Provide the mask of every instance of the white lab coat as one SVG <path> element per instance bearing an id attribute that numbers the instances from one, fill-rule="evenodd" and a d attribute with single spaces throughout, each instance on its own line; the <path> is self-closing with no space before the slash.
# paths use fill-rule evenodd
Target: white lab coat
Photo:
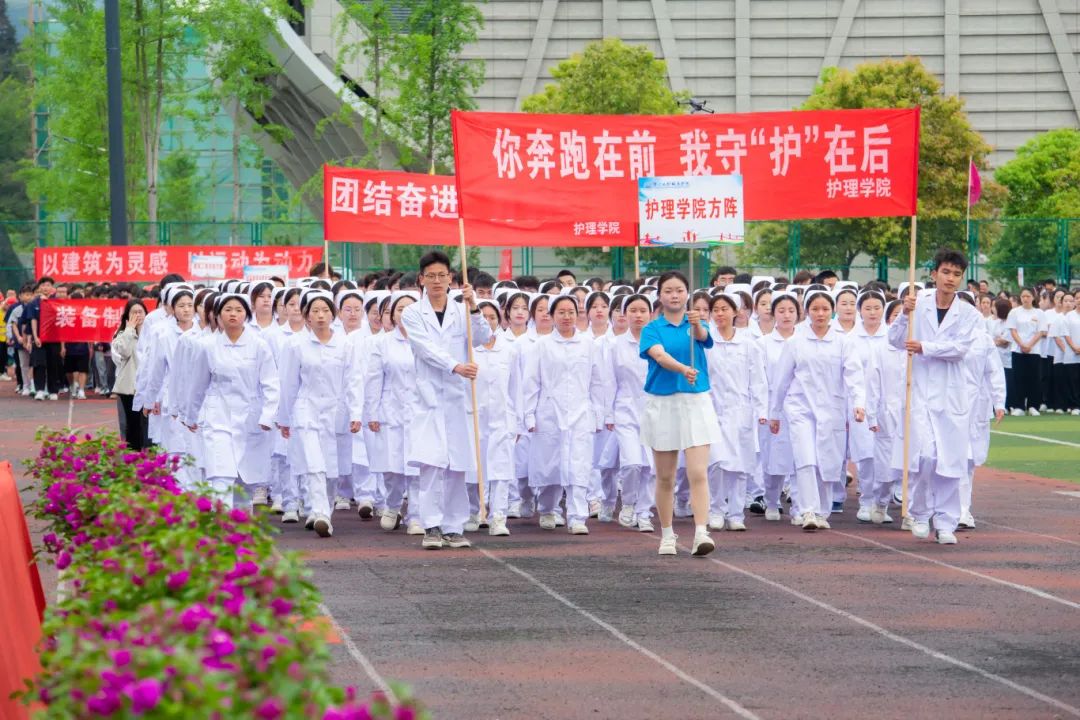
<path id="1" fill-rule="evenodd" d="M 764 372 L 762 354 L 750 331 L 736 331 L 730 340 L 723 339 L 716 328 L 712 327 L 713 346 L 704 351 L 707 359 L 711 399 L 722 429 L 719 439 L 710 446 L 710 466 L 715 465 L 728 472 L 753 473 L 757 463 L 759 419 L 768 417 L 768 388 Z"/>
<path id="2" fill-rule="evenodd" d="M 779 419 L 782 411 L 788 417 L 795 469 L 812 466 L 817 467 L 821 478 L 828 483 L 839 477 L 845 460 L 846 424 L 855 420 L 847 408 L 865 407 L 865 381 L 858 355 L 848 336 L 831 327 L 821 339 L 808 327 L 805 331 L 794 335 L 784 343 L 776 370 L 775 384 L 770 393 L 771 419 Z"/>
<path id="3" fill-rule="evenodd" d="M 416 413 L 416 396 L 415 385 L 416 365 L 412 350 L 406 338 L 397 329 L 390 334 L 368 335 L 364 344 L 368 354 L 365 363 L 364 416 L 365 422 L 379 422 L 379 433 L 365 428 L 370 471 L 376 473 L 417 474 L 416 468 L 407 465 L 408 447 L 411 436 L 405 429 Z"/>
<path id="4" fill-rule="evenodd" d="M 180 371 L 175 363 L 179 339 L 184 332 L 172 317 L 158 327 L 154 334 L 155 340 L 150 351 L 148 365 L 149 369 L 144 393 L 145 407 L 153 407 L 156 403 L 160 404 L 160 411 L 157 440 L 169 453 L 186 454 L 190 451 L 189 431 L 181 425 L 177 419 L 178 411 L 174 406 L 179 400 L 171 397 L 169 380 L 172 374 Z"/>
<path id="5" fill-rule="evenodd" d="M 594 480 L 599 488 L 599 473 L 604 470 L 612 470 L 618 467 L 619 452 L 617 440 L 613 431 L 608 431 L 606 427 L 602 427 L 594 436 L 593 451 L 593 458 Z M 602 409 L 610 407 L 614 393 L 614 378 L 612 374 L 611 357 L 612 345 L 615 335 L 606 333 L 595 337 L 590 328 L 585 331 L 596 344 L 597 361 L 601 371 L 603 380 L 602 391 Z"/>
<path id="6" fill-rule="evenodd" d="M 263 483 L 269 478 L 274 418 L 278 410 L 279 382 L 276 368 L 268 345 L 258 335 L 258 331 L 246 328 L 234 344 L 223 331 L 215 333 L 192 353 L 192 370 L 190 374 L 190 402 L 188 407 L 202 419 L 199 427 L 205 447 L 205 468 L 207 477 L 227 477 L 240 478 L 247 484 Z"/>
<path id="7" fill-rule="evenodd" d="M 793 474 L 795 470 L 791 444 L 789 421 L 781 409 L 779 433 L 773 435 L 767 426 L 759 435 L 761 456 L 760 460 L 763 473 L 776 476 L 787 476 Z M 776 383 L 776 371 L 786 339 L 775 330 L 758 340 L 766 379 L 770 392 Z"/>
<path id="8" fill-rule="evenodd" d="M 610 339 L 608 364 L 613 378 L 614 388 L 610 411 L 605 418 L 605 422 L 614 424 L 613 432 L 618 445 L 620 467 L 653 467 L 652 451 L 640 442 L 640 424 L 647 395 L 644 390 L 649 362 L 640 357 L 639 340 L 629 331 Z"/>
<path id="9" fill-rule="evenodd" d="M 871 389 L 872 384 L 881 382 L 881 376 L 874 365 L 879 361 L 882 350 L 888 346 L 888 327 L 883 321 L 876 334 L 870 335 L 861 323 L 848 335 L 862 364 L 866 386 L 865 393 L 868 405 L 866 423 L 849 423 L 848 444 L 848 454 L 850 459 L 856 462 L 873 458 L 875 450 L 875 435 L 869 428 L 877 424 L 875 414 L 877 408 L 871 400 L 882 396 L 884 391 L 879 387 Z"/>
<path id="10" fill-rule="evenodd" d="M 352 468 L 339 468 L 336 435 L 351 422 L 361 421 L 362 376 L 353 366 L 352 357 L 343 335 L 334 332 L 325 345 L 310 331 L 295 334 L 284 343 L 279 370 L 281 390 L 276 423 L 289 429 L 295 440 L 290 443 L 289 461 L 294 475 L 325 473 L 327 478 L 336 478 Z"/>
<path id="11" fill-rule="evenodd" d="M 510 391 L 514 406 L 517 423 L 516 427 L 517 439 L 515 446 L 515 474 L 517 478 L 527 478 L 528 470 L 531 436 L 525 426 L 523 389 L 521 381 L 524 375 L 527 358 L 533 351 L 536 343 L 541 336 L 537 335 L 534 329 L 530 327 L 526 333 L 518 337 L 513 341 L 512 350 L 514 371 L 511 375 L 511 386 Z"/>
<path id="12" fill-rule="evenodd" d="M 476 383 L 481 437 L 481 457 L 484 464 L 484 476 L 486 481 L 511 481 L 516 479 L 514 457 L 515 441 L 517 434 L 517 418 L 511 392 L 511 376 L 517 371 L 512 342 L 497 334 L 493 347 L 482 346 L 475 349 L 475 360 L 479 369 Z"/>
<path id="13" fill-rule="evenodd" d="M 525 427 L 532 429 L 529 458 L 529 483 L 533 488 L 559 485 L 589 487 L 594 433 L 602 427 L 604 416 L 603 402 L 604 384 L 596 342 L 587 334 L 577 333 L 568 339 L 555 332 L 540 338 L 527 356 L 522 382 L 522 390 Z"/>
<path id="14" fill-rule="evenodd" d="M 889 341 L 895 348 L 904 348 L 907 337 L 909 320 L 914 322 L 914 338 L 922 343 L 923 352 L 914 356 L 912 376 L 911 435 L 909 446 L 909 468 L 918 468 L 921 459 L 936 460 L 936 474 L 948 478 L 962 478 L 967 472 L 969 430 L 967 423 L 974 396 L 967 395 L 963 360 L 973 342 L 982 320 L 977 310 L 962 300 L 954 300 L 940 327 L 937 319 L 936 290 L 929 289 L 919 292 L 916 308 L 911 318 L 902 313 L 889 328 Z M 902 470 L 902 454 L 903 438 L 899 437 L 894 447 L 893 466 Z"/>
<path id="15" fill-rule="evenodd" d="M 995 409 L 1004 409 L 1005 401 L 1005 377 L 999 354 L 993 344 L 991 336 L 980 326 L 975 333 L 973 342 L 963 361 L 966 384 L 966 394 L 975 398 L 972 404 L 969 422 L 970 458 L 976 466 L 983 465 L 987 458 L 990 441 L 990 422 L 993 418 Z"/>
<path id="16" fill-rule="evenodd" d="M 353 465 L 364 467 L 370 467 L 370 459 L 368 454 L 364 427 L 358 433 L 351 433 L 347 425 L 343 429 L 340 425 L 337 431 L 339 462 L 342 475 L 350 474 Z M 364 394 L 366 377 L 367 341 L 370 336 L 362 334 L 358 328 L 347 335 L 343 329 L 339 333 L 344 339 L 353 372 L 359 374 L 359 381 L 356 385 L 359 393 L 359 405 L 362 412 L 365 402 Z M 343 395 L 338 412 L 340 417 L 347 415 L 346 399 Z"/>
<path id="17" fill-rule="evenodd" d="M 469 381 L 453 372 L 455 366 L 468 362 L 466 323 L 472 322 L 472 339 L 474 347 L 485 343 L 491 336 L 490 326 L 480 313 L 470 314 L 465 304 L 448 299 L 441 325 L 426 293 L 419 302 L 408 306 L 403 312 L 400 321 L 405 330 L 415 358 L 417 402 L 415 416 L 407 428 L 412 436 L 409 446 L 408 464 L 416 466 L 424 465 L 462 472 L 475 471 L 475 454 L 472 439 L 473 423 Z"/>

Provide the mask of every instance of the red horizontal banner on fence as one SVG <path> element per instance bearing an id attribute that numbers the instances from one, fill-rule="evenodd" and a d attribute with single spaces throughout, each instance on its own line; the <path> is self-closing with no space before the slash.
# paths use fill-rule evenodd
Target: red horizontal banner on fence
<path id="1" fill-rule="evenodd" d="M 744 177 L 746 220 L 782 220 L 819 218 L 909 216 L 916 213 L 919 124 L 919 108 L 660 116 L 541 115 L 518 113 L 453 112 L 452 119 L 460 209 L 467 221 L 560 224 L 574 236 L 610 234 L 613 222 L 620 238 L 637 219 L 637 177 L 742 173 Z"/>
<path id="2" fill-rule="evenodd" d="M 453 176 L 337 167 L 326 165 L 324 169 L 324 237 L 331 242 L 451 245 L 458 244 L 458 190 Z M 636 239 L 634 223 L 580 223 L 580 232 L 575 234 L 573 223 L 549 223 L 544 219 L 521 223 L 489 222 L 471 219 L 466 223 L 467 243 L 471 246 L 523 247 L 528 246 L 584 246 L 633 245 Z"/>
<path id="3" fill-rule="evenodd" d="M 226 278 L 242 278 L 244 266 L 289 264 L 291 277 L 306 277 L 311 266 L 322 260 L 322 247 L 312 246 L 79 246 L 78 247 L 35 248 L 35 268 L 37 277 L 49 276 L 60 282 L 158 282 L 166 274 L 177 273 L 190 280 L 190 256 L 195 255 L 214 255 L 227 257 Z"/>
<path id="4" fill-rule="evenodd" d="M 111 342 L 120 323 L 125 305 L 127 301 L 122 299 L 68 299 L 62 300 L 48 299 L 42 300 L 39 329 L 39 336 L 42 342 L 59 342 L 76 343 L 80 342 L 99 343 Z M 142 299 L 148 310 L 155 309 L 157 302 L 150 299 Z"/>

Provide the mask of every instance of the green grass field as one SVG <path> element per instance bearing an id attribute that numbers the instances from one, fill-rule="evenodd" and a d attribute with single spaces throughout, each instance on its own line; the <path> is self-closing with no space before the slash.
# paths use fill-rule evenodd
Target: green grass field
<path id="1" fill-rule="evenodd" d="M 998 469 L 1022 472 L 1044 477 L 1071 481 L 1080 483 L 1080 447 L 1073 447 L 999 434 L 992 434 L 987 465 Z M 1080 445 L 1080 417 L 1064 415 L 1044 415 L 1039 417 L 1007 417 L 997 426 L 991 425 L 992 430 L 1042 437 Z"/>

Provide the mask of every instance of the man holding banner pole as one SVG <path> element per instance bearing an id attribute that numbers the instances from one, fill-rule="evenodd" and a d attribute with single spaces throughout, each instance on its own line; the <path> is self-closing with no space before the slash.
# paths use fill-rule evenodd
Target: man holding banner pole
<path id="1" fill-rule="evenodd" d="M 432 251 L 421 257 L 419 265 L 420 283 L 424 292 L 421 301 L 406 308 L 401 316 L 401 325 L 415 356 L 417 406 L 409 431 L 412 437 L 407 462 L 419 469 L 419 516 L 426 532 L 422 545 L 426 549 L 471 547 L 462 531 L 470 513 L 465 473 L 477 471 L 471 418 L 462 418 L 461 413 L 471 414 L 475 411 L 468 399 L 468 382 L 477 376 L 477 365 L 470 361 L 470 342 L 476 347 L 490 340 L 492 330 L 480 313 L 471 285 L 464 283 L 461 288 L 464 303 L 453 302 L 449 296 L 452 273 L 449 257 L 439 251 Z"/>

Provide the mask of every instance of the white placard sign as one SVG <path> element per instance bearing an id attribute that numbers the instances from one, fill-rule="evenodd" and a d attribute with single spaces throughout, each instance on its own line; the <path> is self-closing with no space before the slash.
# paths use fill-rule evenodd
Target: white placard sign
<path id="1" fill-rule="evenodd" d="M 226 278 L 227 262 L 227 257 L 223 255 L 193 255 L 189 255 L 189 274 L 192 279 L 215 280 L 220 280 Z"/>
<path id="2" fill-rule="evenodd" d="M 643 177 L 638 179 L 639 239 L 641 247 L 704 247 L 720 244 L 738 244 L 743 242 L 745 230 L 743 194 L 743 177 L 739 175 Z"/>

